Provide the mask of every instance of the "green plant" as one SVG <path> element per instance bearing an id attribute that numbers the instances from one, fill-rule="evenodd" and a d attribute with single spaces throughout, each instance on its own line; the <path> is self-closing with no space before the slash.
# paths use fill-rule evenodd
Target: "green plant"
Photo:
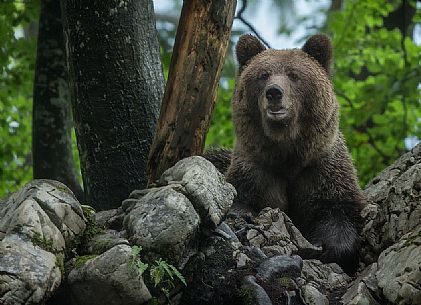
<path id="1" fill-rule="evenodd" d="M 421 10 L 415 7 L 415 1 L 409 1 L 416 11 L 412 20 L 408 20 L 409 27 L 404 31 L 386 24 L 386 18 L 402 5 L 401 1 L 370 0 L 370 1 L 355 0 L 345 2 L 342 10 L 331 13 L 328 19 L 327 29 L 332 38 L 335 54 L 334 74 L 333 79 L 338 100 L 341 106 L 341 126 L 359 173 L 360 179 L 363 185 L 396 159 L 409 148 L 404 142 L 409 139 L 420 140 L 421 128 L 421 110 L 420 88 L 421 70 L 420 61 L 421 47 L 411 39 L 411 27 L 421 20 Z"/>
<path id="2" fill-rule="evenodd" d="M 33 230 L 32 232 L 33 234 L 31 237 L 31 241 L 34 245 L 38 246 L 44 250 L 52 253 L 56 253 L 57 252 L 53 245 L 53 241 L 52 239 L 48 239 L 44 236 L 37 232 Z"/>
<path id="3" fill-rule="evenodd" d="M 146 263 L 142 262 L 139 256 L 142 249 L 142 247 L 140 246 L 135 245 L 133 246 L 132 247 L 132 258 L 128 265 L 131 271 L 135 271 L 140 278 L 147 269 L 148 269 L 149 265 Z"/>
<path id="4" fill-rule="evenodd" d="M 84 217 L 86 218 L 86 227 L 83 233 L 83 234 L 80 238 L 79 243 L 84 244 L 88 242 L 95 235 L 99 233 L 100 229 L 97 225 L 96 222 L 95 215 L 95 211 L 91 206 L 87 205 L 81 205 Z"/>
<path id="5" fill-rule="evenodd" d="M 85 264 L 88 261 L 92 259 L 93 259 L 99 255 L 83 255 L 85 256 L 80 256 L 76 258 L 75 263 L 75 268 L 79 268 Z"/>
<path id="6" fill-rule="evenodd" d="M 155 287 L 162 283 L 167 282 L 171 287 L 172 289 L 174 286 L 174 282 L 175 278 L 179 279 L 184 285 L 187 285 L 185 279 L 181 273 L 177 270 L 177 268 L 170 264 L 160 258 L 161 259 L 155 260 L 155 264 L 151 266 L 150 273 L 151 278 L 155 286 Z"/>
<path id="7" fill-rule="evenodd" d="M 24 31 L 38 18 L 39 10 L 39 0 L 34 1 L 2 1 L 0 7 L 0 39 L 1 43 L 0 52 L 0 168 L 0 198 L 18 189 L 32 178 L 31 153 L 31 132 L 33 76 L 34 72 L 36 48 L 36 36 Z"/>
<path id="8" fill-rule="evenodd" d="M 135 271 L 140 278 L 145 274 L 147 278 L 154 286 L 159 288 L 162 293 L 169 299 L 169 291 L 175 287 L 175 281 L 178 280 L 186 286 L 188 286 L 184 277 L 176 267 L 168 263 L 160 258 L 154 261 L 152 265 L 142 262 L 140 258 L 141 246 L 134 245 L 132 248 L 132 258 L 128 265 L 130 271 Z M 149 269 L 149 274 L 144 272 Z"/>

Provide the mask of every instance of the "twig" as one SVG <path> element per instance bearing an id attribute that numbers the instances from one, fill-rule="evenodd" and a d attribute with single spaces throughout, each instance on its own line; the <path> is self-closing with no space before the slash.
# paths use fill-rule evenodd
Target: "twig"
<path id="1" fill-rule="evenodd" d="M 346 95 L 344 93 L 337 90 L 335 90 L 336 94 L 336 95 L 341 97 L 346 101 L 347 101 L 351 109 L 355 109 L 354 104 L 353 106 L 353 101 Z"/>
<path id="2" fill-rule="evenodd" d="M 361 126 L 361 128 L 355 127 L 357 126 L 352 125 L 352 128 L 359 132 L 364 132 L 367 134 L 368 138 L 368 142 L 373 148 L 382 158 L 384 163 L 387 164 L 389 157 L 379 148 L 375 142 L 375 140 L 369 131 L 367 125 Z M 349 105 L 351 109 L 355 110 L 355 108 L 351 99 L 346 95 L 342 92 L 336 90 L 336 94 L 341 97 L 348 102 Z"/>
<path id="3" fill-rule="evenodd" d="M 242 15 L 247 7 L 247 0 L 243 0 L 242 2 L 242 6 L 235 17 L 235 19 L 236 19 L 240 20 L 243 24 L 247 26 L 251 32 L 269 48 L 271 48 L 270 44 L 259 34 L 252 24 L 245 19 Z"/>

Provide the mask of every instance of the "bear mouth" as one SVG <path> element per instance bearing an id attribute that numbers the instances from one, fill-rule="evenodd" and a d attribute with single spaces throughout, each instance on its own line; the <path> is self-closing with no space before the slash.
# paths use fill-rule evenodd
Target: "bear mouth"
<path id="1" fill-rule="evenodd" d="M 287 117 L 288 113 L 287 109 L 285 108 L 281 108 L 276 110 L 269 109 L 268 108 L 266 112 L 268 119 L 269 119 L 273 121 L 281 121 L 285 119 Z"/>

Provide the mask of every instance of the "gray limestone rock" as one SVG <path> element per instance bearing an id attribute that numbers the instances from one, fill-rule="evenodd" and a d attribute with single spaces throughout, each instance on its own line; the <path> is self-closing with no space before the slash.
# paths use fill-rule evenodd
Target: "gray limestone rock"
<path id="1" fill-rule="evenodd" d="M 316 288 L 311 284 L 313 283 L 308 283 L 301 288 L 304 300 L 305 300 L 306 304 L 311 305 L 329 305 L 329 301 L 327 297 L 323 294 Z"/>
<path id="2" fill-rule="evenodd" d="M 64 248 L 75 245 L 75 238 L 81 235 L 85 228 L 85 220 L 81 207 L 70 190 L 64 185 L 58 182 L 49 180 L 34 180 L 23 187 L 20 191 L 13 194 L 1 202 L 0 209 L 0 229 L 2 233 L 0 243 L 0 304 L 37 304 L 44 303 L 60 285 L 64 266 Z"/>
<path id="3" fill-rule="evenodd" d="M 231 184 L 227 183 L 224 176 L 208 161 L 202 157 L 198 156 L 193 156 L 182 160 L 176 163 L 176 165 L 165 171 L 158 182 L 163 185 L 170 184 L 177 184 L 181 186 L 179 190 L 189 199 L 200 216 L 204 225 L 208 225 L 213 229 L 220 223 L 230 207 L 236 194 L 236 190 Z"/>
<path id="4" fill-rule="evenodd" d="M 246 303 L 248 300 L 249 302 L 253 301 L 253 304 L 260 305 L 271 305 L 273 304 L 271 300 L 265 290 L 256 282 L 256 278 L 254 276 L 250 275 L 243 278 L 243 287 L 242 285 L 243 292 L 249 290 L 250 290 L 252 294 L 249 298 L 253 298 L 253 300 L 252 300 L 245 298 Z"/>
<path id="5" fill-rule="evenodd" d="M 421 305 L 421 224 L 411 232 L 403 236 L 400 241 L 382 252 L 378 260 L 378 269 L 376 276 L 378 284 L 387 300 L 392 303 L 402 305 L 406 304 L 417 305 Z"/>
<path id="6" fill-rule="evenodd" d="M 63 184 L 59 182 L 50 180 L 34 180 L 24 186 L 22 190 L 11 195 L 0 207 L 0 230 L 6 235 L 12 232 L 17 232 L 31 238 L 40 238 L 51 242 L 51 248 L 57 251 L 62 251 L 66 245 L 73 243 L 75 236 L 79 235 L 85 230 L 85 221 L 81 207 L 71 191 Z"/>
<path id="7" fill-rule="evenodd" d="M 118 230 L 122 230 L 123 228 L 124 213 L 121 207 L 120 208 L 102 211 L 96 212 L 95 215 L 95 221 L 98 227 L 100 228 Z"/>
<path id="8" fill-rule="evenodd" d="M 165 258 L 173 263 L 178 264 L 180 260 L 188 249 L 189 244 L 196 236 L 199 229 L 200 219 L 193 206 L 185 195 L 174 190 L 173 186 L 166 186 L 164 187 L 150 189 L 146 195 L 142 196 L 133 204 L 127 207 L 124 223 L 130 241 L 143 247 L 148 255 L 156 254 L 157 256 Z M 134 198 L 129 198 L 132 202 Z"/>
<path id="9" fill-rule="evenodd" d="M 295 278 L 301 276 L 301 271 L 303 264 L 301 257 L 297 256 L 293 256 L 279 255 L 264 260 L 260 264 L 257 269 L 257 275 L 264 281 L 272 281 L 280 277 L 288 277 Z"/>
<path id="10" fill-rule="evenodd" d="M 87 261 L 81 266 L 75 267 L 70 273 L 68 277 L 68 283 L 70 288 L 73 304 L 82 305 L 101 305 L 105 304 L 112 305 L 138 305 L 146 302 L 151 299 L 151 295 L 142 278 L 139 274 L 135 272 L 130 264 L 132 260 L 131 247 L 124 245 L 117 245 L 104 253 Z"/>
<path id="11" fill-rule="evenodd" d="M 377 262 L 368 267 L 354 280 L 341 299 L 342 304 L 353 305 L 380 305 L 376 299 L 382 299 L 381 292 L 377 284 L 376 274 L 377 270 Z"/>
<path id="12" fill-rule="evenodd" d="M 63 257 L 54 254 L 45 250 L 39 246 L 33 244 L 31 241 L 20 234 L 15 234 L 11 233 L 6 235 L 0 242 L 0 304 L 6 305 L 31 304 L 42 304 L 57 289 L 61 282 L 62 277 L 60 268 L 63 266 Z"/>
<path id="13" fill-rule="evenodd" d="M 304 260 L 301 278 L 297 280 L 298 284 L 301 289 L 307 289 L 307 298 L 310 298 L 310 295 L 313 295 L 315 299 L 320 300 L 317 302 L 323 302 L 324 298 L 319 298 L 320 294 L 326 296 L 334 304 L 337 298 L 334 292 L 345 291 L 352 279 L 345 273 L 342 270 L 336 263 L 324 264 L 318 260 L 311 259 L 313 260 Z M 310 284 L 311 288 L 308 288 Z"/>
<path id="14" fill-rule="evenodd" d="M 399 240 L 402 236 L 414 230 L 421 222 L 421 143 L 411 151 L 403 155 L 393 164 L 383 171 L 366 186 L 365 193 L 368 200 L 368 204 L 362 214 L 367 221 L 362 233 L 364 246 L 362 250 L 365 263 L 370 264 L 376 261 L 379 254 L 388 247 Z"/>
<path id="15" fill-rule="evenodd" d="M 124 232 L 107 229 L 108 230 L 101 231 L 97 234 L 92 237 L 86 244 L 82 245 L 81 250 L 82 254 L 101 254 L 118 245 L 130 245 L 129 241 L 124 237 Z"/>
<path id="16" fill-rule="evenodd" d="M 321 248 L 313 245 L 305 239 L 286 214 L 278 209 L 264 208 L 254 220 L 255 224 L 255 228 L 251 228 L 247 233 L 247 239 L 251 245 L 260 248 L 267 256 L 282 255 L 288 255 L 297 254 L 304 257 L 312 257 L 321 253 Z"/>

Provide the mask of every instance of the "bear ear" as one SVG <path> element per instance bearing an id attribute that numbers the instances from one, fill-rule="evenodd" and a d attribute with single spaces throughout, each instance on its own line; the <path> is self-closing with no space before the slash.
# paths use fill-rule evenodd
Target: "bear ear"
<path id="1" fill-rule="evenodd" d="M 311 56 L 318 61 L 321 66 L 325 69 L 328 74 L 330 74 L 330 66 L 332 59 L 332 46 L 331 41 L 329 37 L 323 34 L 318 34 L 313 36 L 312 36 L 307 40 L 302 49 L 303 51 Z"/>
<path id="2" fill-rule="evenodd" d="M 242 35 L 239 39 L 239 40 L 236 46 L 236 54 L 237 60 L 240 65 L 240 67 L 242 67 L 247 64 L 248 61 L 255 56 L 266 49 L 264 45 L 259 41 L 259 39 L 254 36 L 250 35 Z"/>

